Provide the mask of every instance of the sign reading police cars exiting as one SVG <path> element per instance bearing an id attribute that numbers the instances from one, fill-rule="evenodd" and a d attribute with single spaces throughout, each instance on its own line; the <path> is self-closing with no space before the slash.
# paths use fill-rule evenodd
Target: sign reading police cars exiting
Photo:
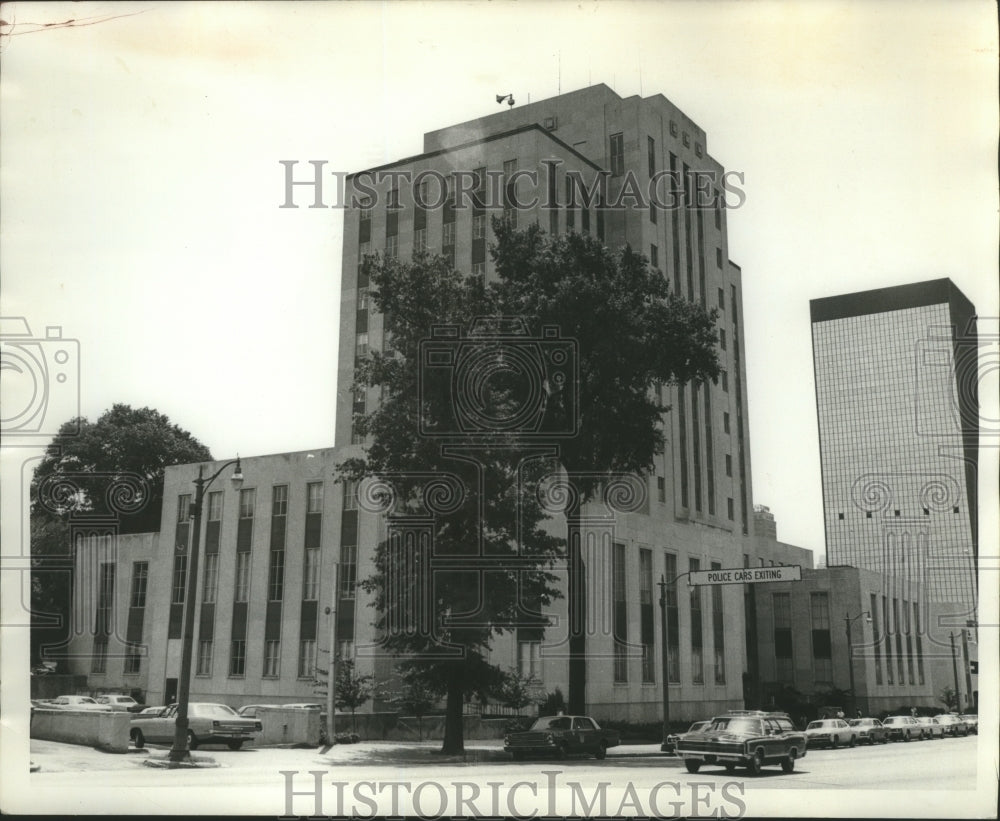
<path id="1" fill-rule="evenodd" d="M 689 574 L 689 585 L 710 585 L 797 581 L 801 581 L 801 566 L 778 566 L 747 568 L 716 569 L 704 571 L 694 571 Z"/>

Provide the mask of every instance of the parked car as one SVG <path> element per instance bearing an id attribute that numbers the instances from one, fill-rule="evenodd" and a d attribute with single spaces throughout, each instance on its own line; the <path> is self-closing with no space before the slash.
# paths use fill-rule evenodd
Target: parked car
<path id="1" fill-rule="evenodd" d="M 858 743 L 867 743 L 871 745 L 878 743 L 887 743 L 889 739 L 887 730 L 877 718 L 863 718 L 853 719 L 848 722 L 856 732 Z"/>
<path id="2" fill-rule="evenodd" d="M 503 747 L 517 761 L 529 754 L 551 754 L 561 758 L 577 753 L 593 754 L 597 759 L 604 759 L 608 748 L 616 746 L 621 742 L 617 731 L 601 729 L 595 720 L 586 716 L 559 715 L 538 718 L 528 731 L 506 734 Z"/>
<path id="3" fill-rule="evenodd" d="M 966 736 L 970 733 L 968 727 L 963 720 L 956 715 L 952 714 L 943 714 L 936 717 L 943 729 L 945 735 L 956 736 Z"/>
<path id="4" fill-rule="evenodd" d="M 851 726 L 846 720 L 837 718 L 810 721 L 805 730 L 805 735 L 810 746 L 828 745 L 831 749 L 840 745 L 845 744 L 851 747 L 855 746 L 859 737 L 859 731 Z"/>
<path id="5" fill-rule="evenodd" d="M 238 750 L 244 742 L 251 739 L 262 729 L 260 721 L 240 716 L 227 705 L 215 703 L 190 703 L 188 711 L 189 725 L 187 737 L 189 750 L 193 750 L 203 744 L 213 743 L 226 744 L 231 750 Z M 146 742 L 173 743 L 178 705 L 174 704 L 162 709 L 159 715 L 138 714 L 131 721 L 130 736 L 136 748 L 142 748 Z"/>
<path id="6" fill-rule="evenodd" d="M 160 715 L 169 708 L 165 706 L 155 706 L 151 707 L 146 707 L 138 712 L 133 718 L 133 720 L 138 717 L 151 717 Z"/>
<path id="7" fill-rule="evenodd" d="M 783 772 L 793 772 L 796 759 L 806 756 L 807 742 L 805 734 L 797 730 L 788 716 L 783 713 L 767 713 L 752 711 L 740 711 L 713 718 L 709 726 L 698 733 L 688 733 L 679 738 L 676 747 L 677 755 L 683 758 L 688 772 L 696 773 L 703 764 L 721 763 L 730 774 L 739 765 L 744 765 L 752 775 L 758 775 L 765 764 L 780 764 Z"/>
<path id="8" fill-rule="evenodd" d="M 94 699 L 88 696 L 70 695 L 63 695 L 49 701 L 46 706 L 58 709 L 71 710 L 81 710 L 90 711 L 111 712 L 112 708 L 108 705 L 100 704 Z"/>
<path id="9" fill-rule="evenodd" d="M 107 694 L 95 697 L 96 703 L 109 705 L 113 711 L 125 711 L 135 713 L 139 712 L 146 706 L 135 701 L 131 696 L 118 694 Z"/>
<path id="10" fill-rule="evenodd" d="M 960 717 L 967 725 L 969 733 L 976 734 L 978 735 L 978 714 L 962 714 Z"/>
<path id="11" fill-rule="evenodd" d="M 668 735 L 661 744 L 661 751 L 672 754 L 674 753 L 678 739 L 690 733 L 695 733 L 700 731 L 709 726 L 711 722 L 710 720 L 704 720 L 702 721 L 694 722 L 689 728 L 686 733 L 673 733 Z"/>
<path id="12" fill-rule="evenodd" d="M 909 741 L 914 738 L 919 739 L 923 737 L 923 732 L 922 725 L 914 718 L 910 716 L 891 716 L 883 720 L 883 725 L 888 731 L 890 740 L 898 740 Z"/>
<path id="13" fill-rule="evenodd" d="M 270 708 L 280 706 L 275 704 L 253 704 L 251 705 L 245 705 L 239 708 L 237 712 L 240 716 L 248 718 L 258 718 L 258 710 L 263 707 Z"/>
<path id="14" fill-rule="evenodd" d="M 931 739 L 936 738 L 942 738 L 944 735 L 944 727 L 936 718 L 927 716 L 918 716 L 916 721 L 921 725 L 923 733 L 923 737 Z"/>

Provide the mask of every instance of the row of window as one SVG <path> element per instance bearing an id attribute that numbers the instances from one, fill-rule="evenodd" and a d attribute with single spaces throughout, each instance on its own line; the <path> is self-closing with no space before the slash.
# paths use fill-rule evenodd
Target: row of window
<path id="1" fill-rule="evenodd" d="M 238 493 L 239 519 L 253 518 L 255 513 L 256 497 L 256 488 L 243 488 Z M 323 498 L 323 483 L 315 482 L 306 484 L 306 513 L 321 513 Z M 286 516 L 288 509 L 288 485 L 274 485 L 272 489 L 272 517 Z M 221 521 L 223 506 L 223 491 L 214 491 L 206 494 L 206 521 Z M 192 498 L 190 494 L 181 494 L 178 498 L 178 510 L 177 523 L 184 524 L 191 518 L 192 508 Z"/>
<path id="2" fill-rule="evenodd" d="M 315 638 L 299 641 L 299 650 L 297 662 L 297 677 L 301 679 L 312 679 L 316 678 L 317 646 Z M 262 678 L 279 678 L 281 674 L 281 640 L 269 639 L 264 641 L 262 651 Z M 245 678 L 247 661 L 247 643 L 245 639 L 238 639 L 230 642 L 228 665 L 228 677 Z M 199 640 L 195 676 L 209 677 L 213 675 L 214 649 L 215 642 L 211 639 Z M 338 645 L 338 657 L 344 660 L 354 660 L 354 641 L 340 641 Z"/>

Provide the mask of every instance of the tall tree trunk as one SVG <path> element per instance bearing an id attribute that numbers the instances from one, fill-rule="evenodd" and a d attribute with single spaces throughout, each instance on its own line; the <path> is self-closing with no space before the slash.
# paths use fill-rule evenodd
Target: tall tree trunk
<path id="1" fill-rule="evenodd" d="M 461 664 L 455 664 L 450 672 L 447 689 L 446 712 L 443 744 L 441 752 L 447 754 L 459 754 L 464 753 L 463 715 L 464 693 Z"/>

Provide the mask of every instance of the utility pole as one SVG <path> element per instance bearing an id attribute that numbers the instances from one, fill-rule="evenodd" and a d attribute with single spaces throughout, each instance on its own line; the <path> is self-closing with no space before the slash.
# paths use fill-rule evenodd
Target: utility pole
<path id="1" fill-rule="evenodd" d="M 956 711 L 961 712 L 961 692 L 959 688 L 959 680 L 957 671 L 956 652 L 955 637 L 954 633 L 949 633 L 951 648 L 953 672 L 954 684 L 956 696 Z"/>

